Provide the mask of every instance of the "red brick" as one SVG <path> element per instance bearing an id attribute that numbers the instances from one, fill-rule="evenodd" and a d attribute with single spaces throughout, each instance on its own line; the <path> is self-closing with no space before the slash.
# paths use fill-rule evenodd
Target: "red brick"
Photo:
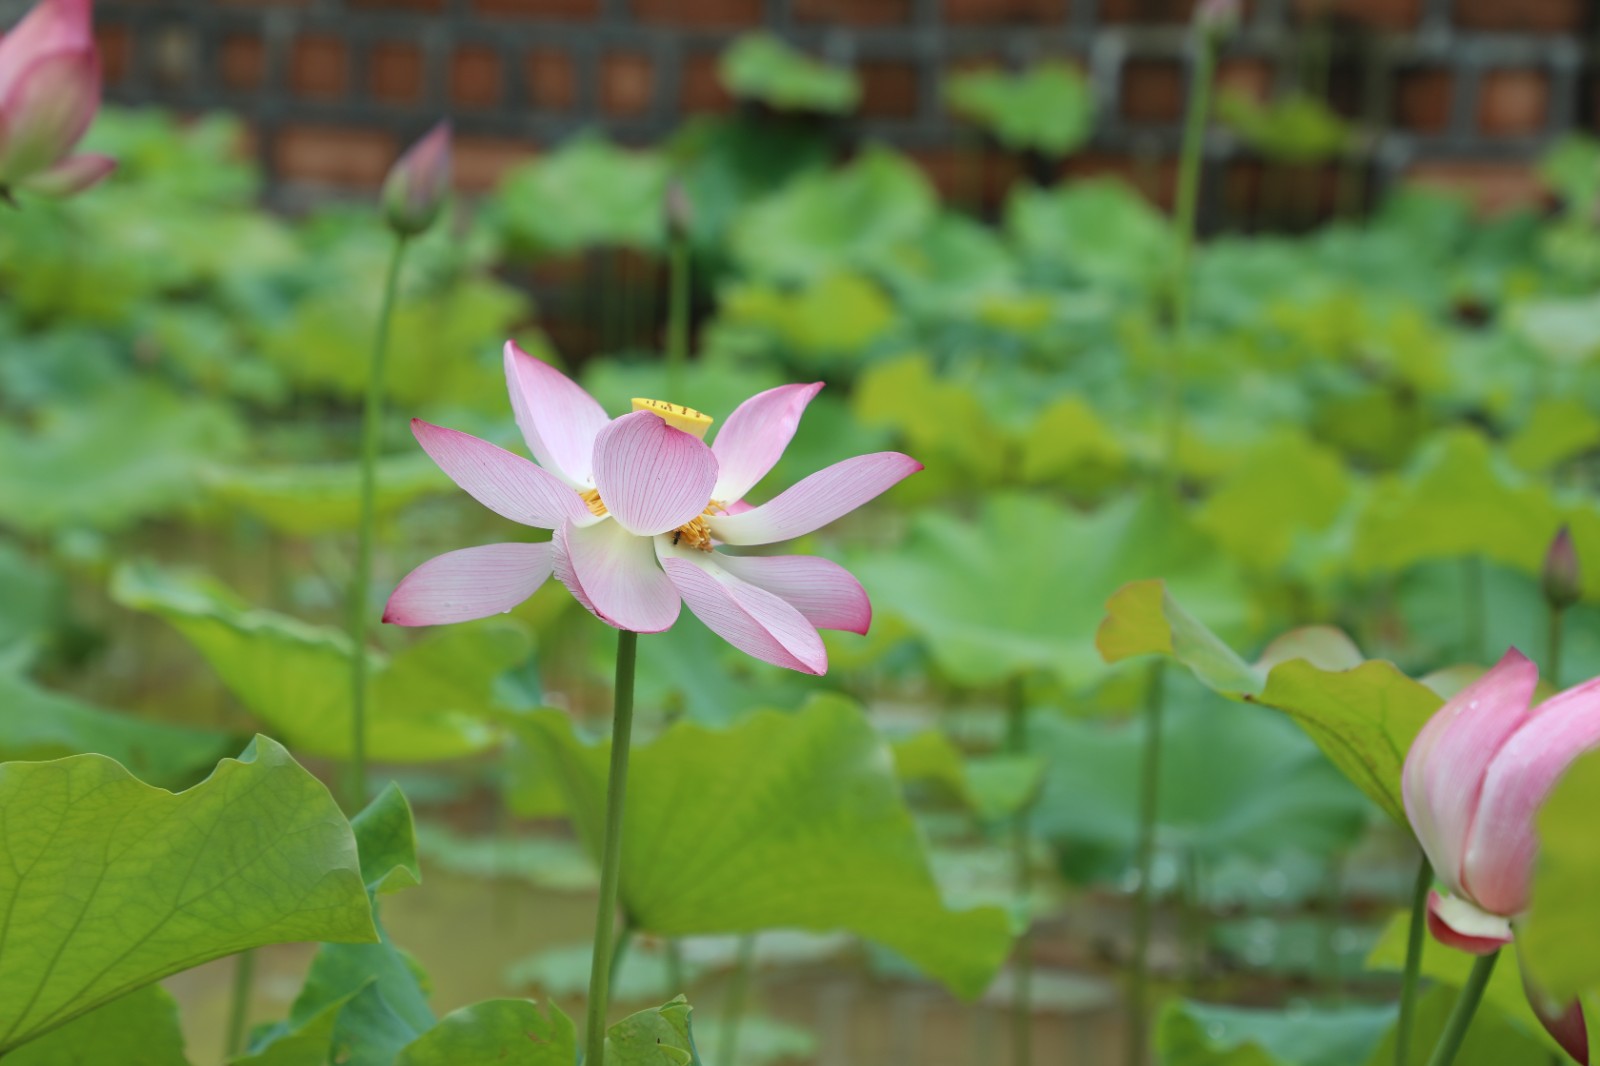
<path id="1" fill-rule="evenodd" d="M 1218 94 L 1235 93 L 1259 102 L 1264 101 L 1270 96 L 1273 77 L 1272 65 L 1265 60 L 1242 58 L 1224 59 L 1218 66 L 1216 85 Z"/>
<path id="2" fill-rule="evenodd" d="M 449 82 L 449 95 L 453 104 L 466 109 L 491 108 L 499 104 L 503 94 L 503 73 L 501 57 L 494 49 L 485 45 L 464 45 L 456 49 L 451 59 Z"/>
<path id="3" fill-rule="evenodd" d="M 1185 97 L 1184 70 L 1177 61 L 1141 58 L 1130 60 L 1124 65 L 1122 75 L 1122 113 L 1132 122 L 1175 122 L 1181 117 Z"/>
<path id="4" fill-rule="evenodd" d="M 858 69 L 862 87 L 862 110 L 864 114 L 877 117 L 908 118 L 915 115 L 918 107 L 918 73 L 914 64 L 908 62 L 888 60 L 870 60 L 861 63 Z"/>
<path id="5" fill-rule="evenodd" d="M 344 0 L 347 5 L 356 9 L 436 13 L 444 12 L 447 0 Z M 305 3 L 307 0 L 294 0 L 294 2 Z"/>
<path id="6" fill-rule="evenodd" d="M 1172 24 L 1189 22 L 1192 17 L 1195 0 L 1103 0 L 1099 9 L 1099 17 L 1102 22 L 1110 23 Z"/>
<path id="7" fill-rule="evenodd" d="M 475 14 L 491 17 L 517 17 L 541 19 L 567 19 L 572 20 L 596 18 L 600 13 L 600 0 L 473 0 L 472 8 Z"/>
<path id="8" fill-rule="evenodd" d="M 1454 15 L 1458 26 L 1469 29 L 1556 33 L 1581 30 L 1584 0 L 1456 0 Z"/>
<path id="9" fill-rule="evenodd" d="M 368 55 L 368 92 L 373 98 L 387 103 L 404 104 L 420 103 L 423 97 L 424 59 L 419 45 L 405 41 L 380 41 L 371 46 Z"/>
<path id="10" fill-rule="evenodd" d="M 1396 120 L 1402 127 L 1423 132 L 1440 132 L 1448 126 L 1451 114 L 1454 79 L 1449 70 L 1441 68 L 1426 68 L 1403 71 L 1397 76 L 1395 95 Z"/>
<path id="11" fill-rule="evenodd" d="M 1328 15 L 1340 20 L 1364 24 L 1374 28 L 1401 31 L 1415 28 L 1420 19 L 1423 0 L 1295 0 L 1294 7 L 1301 19 L 1310 19 Z M 1522 0 L 1504 0 L 1504 2 L 1522 2 Z"/>
<path id="12" fill-rule="evenodd" d="M 265 49 L 263 40 L 254 34 L 234 33 L 223 38 L 220 47 L 220 74 L 223 85 L 232 91 L 251 91 L 259 89 L 263 84 L 265 77 Z"/>
<path id="13" fill-rule="evenodd" d="M 762 0 L 632 0 L 630 9 L 634 17 L 642 21 L 669 24 L 673 26 L 712 29 L 742 28 L 760 26 L 764 17 Z"/>
<path id="14" fill-rule="evenodd" d="M 946 202 L 957 204 L 986 213 L 1002 204 L 1014 185 L 1022 177 L 1022 163 L 1014 153 L 980 148 L 937 148 L 911 151 L 911 156 L 927 175 Z"/>
<path id="15" fill-rule="evenodd" d="M 399 148 L 393 136 L 385 132 L 360 127 L 289 125 L 278 132 L 273 148 L 274 166 L 277 173 L 288 179 L 364 188 L 375 188 L 383 179 L 397 156 Z"/>
<path id="16" fill-rule="evenodd" d="M 647 110 L 653 93 L 654 70 L 652 60 L 643 53 L 614 52 L 604 55 L 601 66 L 601 106 L 606 113 L 614 115 L 637 115 Z"/>
<path id="17" fill-rule="evenodd" d="M 1022 23 L 1061 23 L 1068 15 L 1069 0 L 943 0 L 942 16 L 946 21 L 954 23 L 980 23 L 999 24 Z"/>
<path id="18" fill-rule="evenodd" d="M 132 38 L 128 27 L 120 25 L 97 25 L 94 32 L 96 43 L 100 53 L 103 82 L 107 84 L 116 84 L 126 76 L 132 57 Z"/>
<path id="19" fill-rule="evenodd" d="M 319 35 L 304 35 L 296 39 L 291 53 L 290 74 L 290 88 L 298 96 L 323 99 L 336 99 L 344 96 L 348 90 L 349 70 L 348 49 L 344 41 L 334 37 Z"/>
<path id="20" fill-rule="evenodd" d="M 577 81 L 575 65 L 571 57 L 560 51 L 546 49 L 529 51 L 524 65 L 527 84 L 534 107 L 541 110 L 568 110 L 575 106 L 577 99 Z"/>
<path id="21" fill-rule="evenodd" d="M 464 192 L 483 192 L 494 188 L 508 170 L 531 159 L 534 153 L 526 140 L 518 138 L 499 138 L 457 134 L 454 138 L 452 148 L 455 187 Z"/>
<path id="22" fill-rule="evenodd" d="M 1480 129 L 1492 136 L 1505 136 L 1536 133 L 1544 128 L 1549 110 L 1550 84 L 1548 75 L 1538 70 L 1522 69 L 1491 70 L 1483 78 L 1478 114 Z"/>
<path id="23" fill-rule="evenodd" d="M 1498 213 L 1540 202 L 1543 195 L 1542 186 L 1533 169 L 1519 162 L 1449 161 L 1426 161 L 1413 165 L 1407 172 L 1407 179 L 1420 185 L 1443 187 L 1465 194 L 1485 213 Z"/>
<path id="24" fill-rule="evenodd" d="M 912 0 L 793 0 L 793 15 L 798 21 L 824 24 L 862 26 L 888 26 L 909 22 L 913 12 Z"/>
<path id="25" fill-rule="evenodd" d="M 723 86 L 719 74 L 719 61 L 716 53 L 698 52 L 686 55 L 681 76 L 679 106 L 683 111 L 697 113 L 720 113 L 732 110 L 736 102 Z"/>

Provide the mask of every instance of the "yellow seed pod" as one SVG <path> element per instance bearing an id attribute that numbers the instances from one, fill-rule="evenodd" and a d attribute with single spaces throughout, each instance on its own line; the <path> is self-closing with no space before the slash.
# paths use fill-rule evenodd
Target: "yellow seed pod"
<path id="1" fill-rule="evenodd" d="M 681 405 L 653 399 L 641 398 L 634 398 L 631 403 L 635 411 L 649 411 L 659 416 L 670 426 L 703 440 L 713 422 L 712 418 L 697 410 Z"/>

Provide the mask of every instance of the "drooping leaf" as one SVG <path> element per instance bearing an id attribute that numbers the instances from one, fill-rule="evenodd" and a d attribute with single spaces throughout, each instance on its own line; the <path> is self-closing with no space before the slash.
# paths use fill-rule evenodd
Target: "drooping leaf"
<path id="1" fill-rule="evenodd" d="M 263 944 L 297 940 L 366 942 L 375 936 L 352 835 L 327 789 L 268 738 L 257 737 L 238 760 L 224 760 L 210 779 L 178 795 L 143 784 L 110 759 L 90 754 L 46 763 L 11 763 L 0 766 L 0 809 L 30 813 L 7 821 L 0 849 L 13 858 L 0 876 L 5 952 L 0 962 L 0 1054 L 139 987 L 206 961 Z"/>
<path id="2" fill-rule="evenodd" d="M 417 857 L 416 832 L 409 803 L 397 785 L 390 782 L 370 804 L 351 819 L 351 826 L 357 841 L 362 875 L 369 892 L 381 895 L 421 884 L 421 874 Z"/>
<path id="3" fill-rule="evenodd" d="M 10 1052 L 6 1057 L 7 1066 L 103 1066 L 112 1062 L 122 1066 L 188 1066 L 176 1000 L 158 985 L 149 985 L 120 997 Z"/>
<path id="4" fill-rule="evenodd" d="M 1084 142 L 1092 133 L 1093 100 L 1088 82 L 1077 68 L 1063 63 L 1042 62 L 1024 72 L 1013 74 L 997 70 L 973 70 L 956 75 L 945 82 L 945 98 L 955 112 L 989 130 L 1004 146 L 1017 150 L 1034 150 L 1049 156 L 1065 156 Z"/>
<path id="5" fill-rule="evenodd" d="M 113 597 L 123 605 L 165 618 L 197 648 L 238 700 L 298 750 L 320 756 L 345 759 L 350 749 L 349 642 L 343 631 L 308 624 L 274 612 L 250 608 L 217 583 L 177 577 L 148 566 L 124 566 L 113 577 Z M 451 626 L 428 636 L 389 659 L 371 652 L 368 741 L 368 756 L 377 761 L 412 762 L 454 758 L 482 750 L 492 744 L 496 732 L 484 721 L 493 704 L 493 678 L 525 657 L 528 639 L 519 627 L 500 619 L 483 626 Z"/>
<path id="6" fill-rule="evenodd" d="M 819 698 L 797 713 L 752 712 L 721 731 L 682 721 L 633 752 L 623 836 L 622 893 L 624 907 L 636 928 L 665 936 L 750 932 L 776 928 L 847 930 L 890 947 L 963 995 L 977 994 L 992 977 L 1009 948 L 1006 914 L 994 907 L 956 913 L 943 904 L 892 769 L 891 757 L 857 706 L 841 698 Z M 582 743 L 566 715 L 542 711 L 517 724 L 520 735 L 549 754 L 543 765 L 555 766 L 579 835 L 597 852 L 604 805 L 607 747 Z"/>
<path id="7" fill-rule="evenodd" d="M 859 81 L 852 71 L 826 64 L 798 51 L 769 33 L 752 33 L 739 38 L 722 56 L 719 66 L 720 79 L 728 91 L 736 97 L 760 102 L 779 110 L 831 113 L 846 113 L 856 107 L 861 91 Z"/>

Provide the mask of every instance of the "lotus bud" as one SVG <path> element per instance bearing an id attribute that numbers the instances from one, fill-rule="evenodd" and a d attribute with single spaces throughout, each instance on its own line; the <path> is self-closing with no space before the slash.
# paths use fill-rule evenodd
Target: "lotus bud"
<path id="1" fill-rule="evenodd" d="M 1551 543 L 1545 558 L 1542 575 L 1542 583 L 1544 595 L 1549 605 L 1555 610 L 1565 610 L 1578 602 L 1582 591 L 1581 570 L 1569 527 L 1563 525 Z"/>
<path id="2" fill-rule="evenodd" d="M 9 200 L 18 188 L 51 196 L 67 196 L 82 190 L 104 178 L 117 164 L 103 155 L 70 155 L 92 122 L 100 102 L 101 79 L 100 58 L 92 33 L 92 0 L 40 0 L 0 42 L 0 195 Z"/>
<path id="3" fill-rule="evenodd" d="M 681 179 L 672 178 L 666 188 L 663 201 L 668 233 L 673 240 L 687 239 L 693 223 L 693 206 L 686 189 Z"/>
<path id="4" fill-rule="evenodd" d="M 447 120 L 439 123 L 409 149 L 396 163 L 387 177 L 382 192 L 382 202 L 386 220 L 391 229 L 403 237 L 413 237 L 426 231 L 435 221 L 450 190 L 451 176 L 451 127 Z"/>

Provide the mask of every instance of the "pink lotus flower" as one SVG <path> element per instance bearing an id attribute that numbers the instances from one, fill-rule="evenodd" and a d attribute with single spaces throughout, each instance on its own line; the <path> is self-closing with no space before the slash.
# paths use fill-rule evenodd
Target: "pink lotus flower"
<path id="1" fill-rule="evenodd" d="M 52 196 L 66 196 L 81 191 L 105 177 L 117 164 L 107 156 L 68 154 L 86 132 L 98 108 L 100 96 L 100 59 L 92 34 L 92 0 L 41 0 L 0 42 L 0 190 L 7 196 L 17 187 Z"/>
<path id="2" fill-rule="evenodd" d="M 753 396 L 734 410 L 709 447 L 700 440 L 713 420 L 687 407 L 635 399 L 636 411 L 611 420 L 596 401 L 566 376 L 507 343 L 504 366 L 516 419 L 536 464 L 470 435 L 414 420 L 413 431 L 425 450 L 453 480 L 486 507 L 521 524 L 555 531 L 549 543 L 504 543 L 454 551 L 426 562 L 404 578 L 388 602 L 383 620 L 407 626 L 459 622 L 507 611 L 529 597 L 553 573 L 595 617 L 617 628 L 646 633 L 668 629 L 677 619 L 681 602 L 723 639 L 760 660 L 806 673 L 825 673 L 828 661 L 818 628 L 866 633 L 872 616 L 869 600 L 856 578 L 830 560 L 803 556 L 739 556 L 717 551 L 718 545 L 765 545 L 797 538 L 847 514 L 923 467 L 905 454 L 886 452 L 850 458 L 805 478 L 767 503 L 751 507 L 742 498 L 779 460 L 819 384 L 781 386 Z"/>
<path id="3" fill-rule="evenodd" d="M 1600 745 L 1600 679 L 1592 680 L 1530 707 L 1538 678 L 1537 666 L 1513 648 L 1486 674 L 1449 700 L 1426 724 L 1407 754 L 1401 779 L 1407 816 L 1448 895 L 1429 894 L 1429 929 L 1442 943 L 1475 954 L 1489 954 L 1512 941 L 1515 922 L 1527 910 L 1538 843 L 1534 819 L 1558 780 L 1579 755 Z M 1553 1035 L 1577 1061 L 1588 1063 L 1586 1027 L 1577 1003 L 1560 1010 L 1530 988 L 1530 1002 Z"/>
<path id="4" fill-rule="evenodd" d="M 395 232 L 407 237 L 418 235 L 428 229 L 436 219 L 449 192 L 452 167 L 452 139 L 450 123 L 446 120 L 440 122 L 406 151 L 390 170 L 382 190 L 382 202 L 387 222 Z"/>

